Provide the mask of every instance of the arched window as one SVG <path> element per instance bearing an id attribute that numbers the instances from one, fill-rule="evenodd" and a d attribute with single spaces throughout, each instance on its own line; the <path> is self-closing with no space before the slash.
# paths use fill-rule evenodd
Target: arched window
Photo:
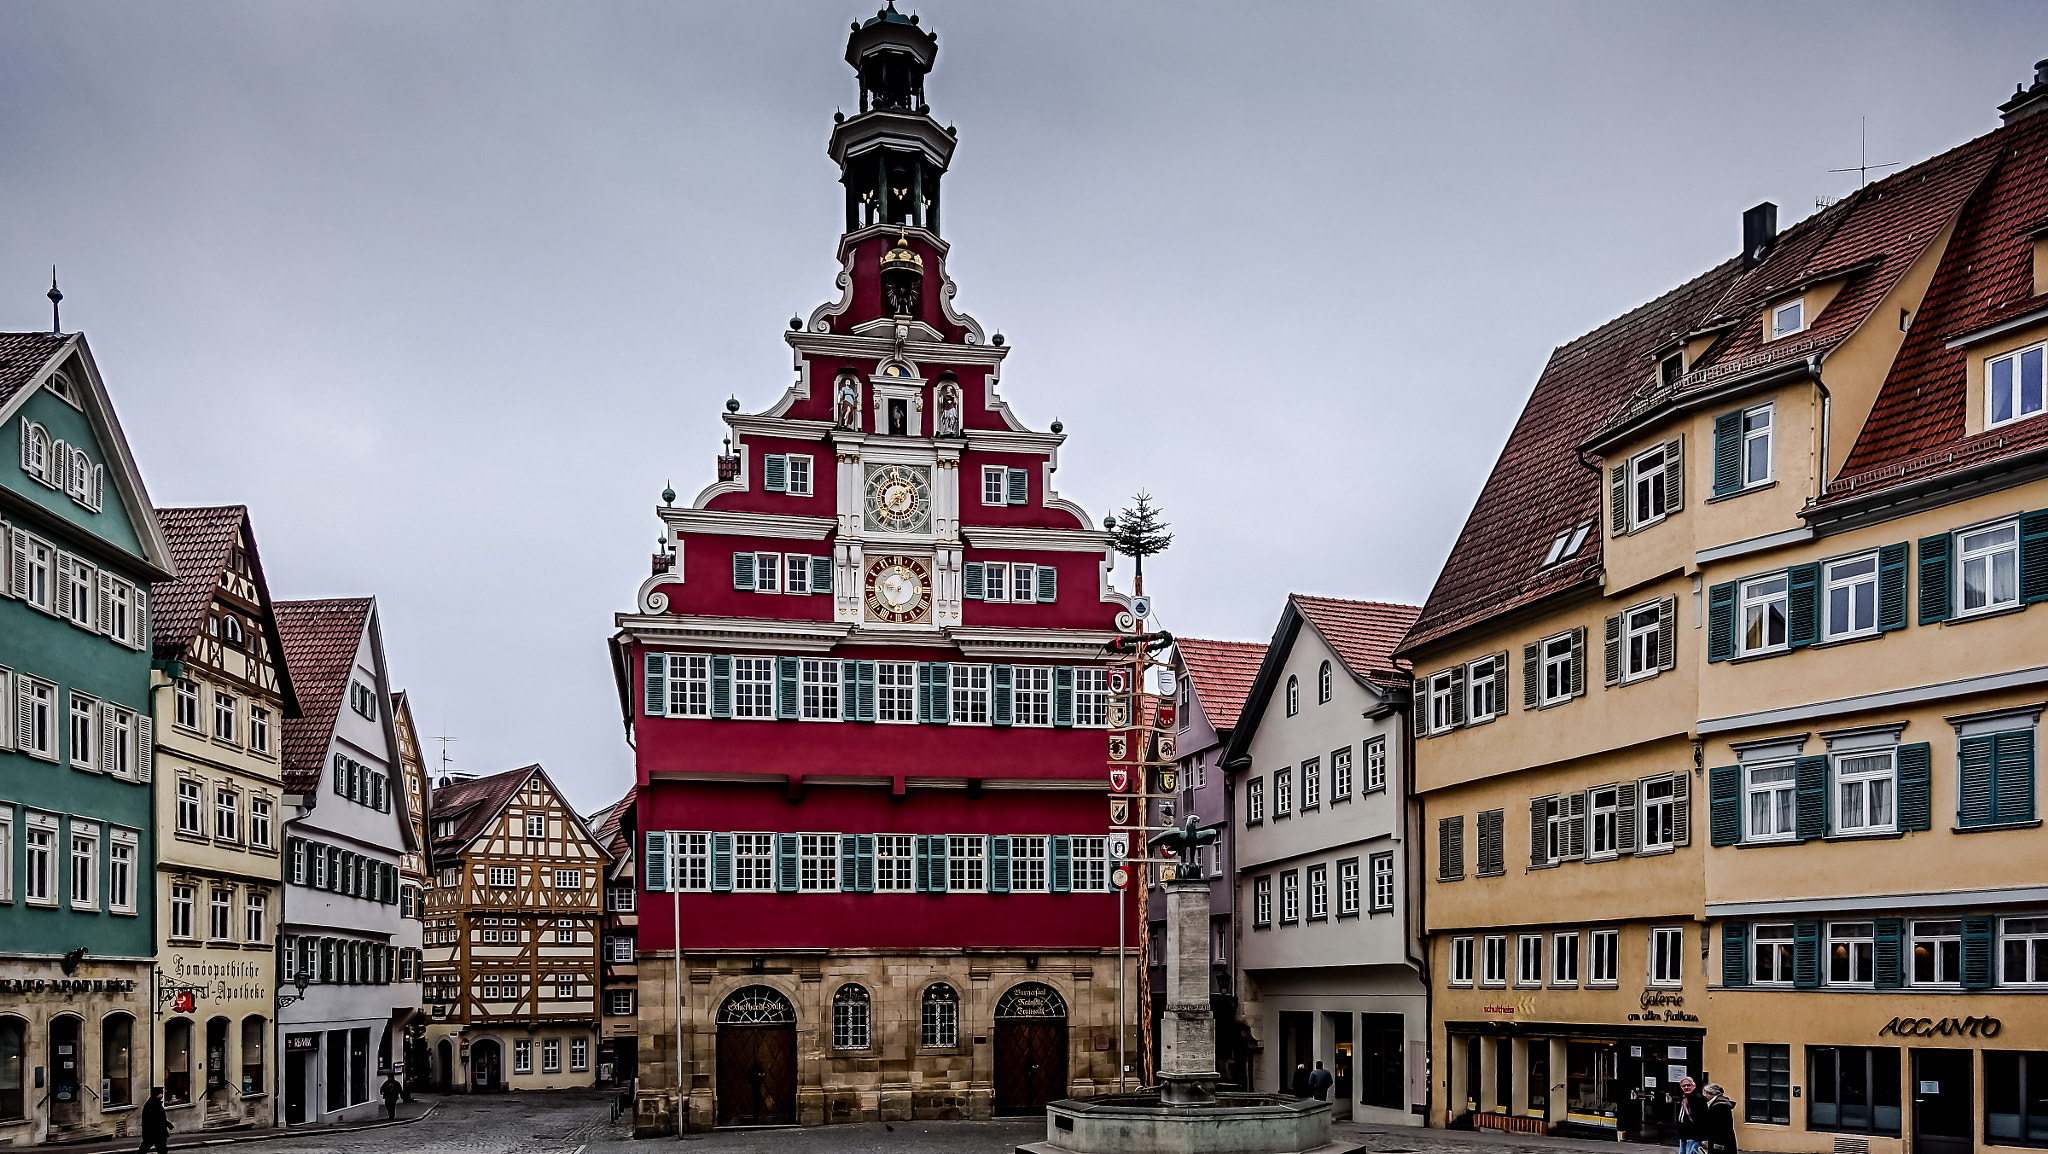
<path id="1" fill-rule="evenodd" d="M 36 423 L 24 423 L 22 434 L 22 469 L 37 480 L 48 484 L 52 467 L 50 455 L 50 438 L 44 427 Z"/>
<path id="2" fill-rule="evenodd" d="M 1320 666 L 1318 676 L 1318 703 L 1327 703 L 1331 700 L 1333 691 L 1332 667 L 1328 661 L 1323 661 Z"/>
<path id="3" fill-rule="evenodd" d="M 26 1054 L 26 1021 L 16 1017 L 0 1017 L 0 1121 L 19 1120 L 25 1118 L 26 1096 L 24 1077 Z"/>
<path id="4" fill-rule="evenodd" d="M 265 1017 L 259 1015 L 249 1015 L 242 1023 L 241 1055 L 242 1059 L 242 1094 L 261 1094 L 266 1084 L 264 1062 L 264 1039 L 267 1033 Z M 388 1037 L 388 1025 L 385 1030 Z"/>
<path id="5" fill-rule="evenodd" d="M 871 998 L 864 986 L 849 983 L 840 987 L 833 999 L 833 1044 L 835 1049 L 848 1050 L 865 1050 L 871 1048 Z"/>
<path id="6" fill-rule="evenodd" d="M 720 1007 L 717 1019 L 718 1025 L 760 1025 L 794 1023 L 795 1018 L 793 1007 L 786 996 L 774 988 L 761 985 L 742 987 L 730 995 Z"/>
<path id="7" fill-rule="evenodd" d="M 1064 1019 L 1067 1015 L 1067 1006 L 1057 990 L 1041 983 L 1027 982 L 1010 988 L 998 1001 L 995 1012 L 996 1018 Z"/>
<path id="8" fill-rule="evenodd" d="M 103 1099 L 103 1106 L 125 1106 L 134 1104 L 132 1096 L 132 1043 L 133 1017 L 124 1013 L 116 1013 L 105 1017 L 102 1027 L 102 1075 L 106 1089 Z M 4 1079 L 4 1073 L 0 1073 L 0 1079 Z"/>
<path id="9" fill-rule="evenodd" d="M 164 1079 L 165 1100 L 167 1105 L 188 1104 L 191 1099 L 191 1050 L 192 1024 L 189 1019 L 177 1018 L 166 1023 L 164 1031 L 165 1046 Z"/>
<path id="10" fill-rule="evenodd" d="M 936 983 L 926 988 L 922 998 L 920 1019 L 921 1023 L 920 1045 L 928 1049 L 952 1049 L 958 1047 L 959 1033 L 959 1001 L 957 993 L 948 984 Z"/>
<path id="11" fill-rule="evenodd" d="M 1286 695 L 1285 706 L 1287 715 L 1292 716 L 1297 714 L 1299 706 L 1299 686 L 1297 677 L 1290 674 L 1286 686 Z"/>
<path id="12" fill-rule="evenodd" d="M 223 636 L 228 643 L 238 646 L 244 644 L 244 632 L 240 619 L 233 615 L 227 615 L 222 618 Z"/>
<path id="13" fill-rule="evenodd" d="M 913 378 L 914 374 L 908 366 L 901 362 L 891 361 L 884 366 L 880 375 L 893 378 Z"/>

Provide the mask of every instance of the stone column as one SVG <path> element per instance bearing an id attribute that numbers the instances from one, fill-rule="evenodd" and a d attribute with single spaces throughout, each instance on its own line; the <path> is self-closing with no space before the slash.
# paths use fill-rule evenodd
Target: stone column
<path id="1" fill-rule="evenodd" d="M 1213 1102 L 1216 1081 L 1214 1023 L 1210 1006 L 1208 964 L 1209 881 L 1192 878 L 1164 882 L 1167 906 L 1166 929 L 1166 1006 L 1161 1025 L 1161 1057 L 1160 1090 L 1162 1101 L 1180 1104 Z"/>

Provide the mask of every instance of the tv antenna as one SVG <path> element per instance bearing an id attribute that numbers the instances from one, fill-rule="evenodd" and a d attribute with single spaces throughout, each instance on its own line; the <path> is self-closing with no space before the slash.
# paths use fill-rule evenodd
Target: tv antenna
<path id="1" fill-rule="evenodd" d="M 456 737 L 444 735 L 430 737 L 427 739 L 441 742 L 440 765 L 440 777 L 447 777 L 450 760 L 448 752 L 448 743 L 458 740 Z"/>
<path id="2" fill-rule="evenodd" d="M 1873 165 L 1867 162 L 1867 116 L 1860 118 L 1862 124 L 1861 133 L 1860 164 L 1852 168 L 1842 168 L 1827 170 L 1832 173 L 1842 173 L 1854 171 L 1859 172 L 1859 190 L 1867 184 L 1867 176 L 1870 171 L 1899 166 L 1902 162 L 1889 162 Z"/>

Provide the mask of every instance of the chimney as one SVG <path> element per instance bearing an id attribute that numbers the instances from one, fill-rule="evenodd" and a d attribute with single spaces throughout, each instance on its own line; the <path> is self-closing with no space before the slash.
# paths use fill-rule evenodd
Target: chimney
<path id="1" fill-rule="evenodd" d="M 2013 98 L 1998 107 L 2004 123 L 2010 124 L 2043 111 L 2048 111 L 2048 59 L 2036 62 L 2033 86 L 2017 85 Z"/>
<path id="2" fill-rule="evenodd" d="M 1764 202 L 1745 211 L 1742 218 L 1743 230 L 1743 267 L 1745 271 L 1754 268 L 1765 260 L 1777 235 L 1777 206 L 1771 202 Z"/>

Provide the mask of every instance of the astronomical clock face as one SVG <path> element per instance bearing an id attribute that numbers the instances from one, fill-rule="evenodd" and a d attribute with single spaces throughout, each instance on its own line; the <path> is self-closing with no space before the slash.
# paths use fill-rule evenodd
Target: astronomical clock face
<path id="1" fill-rule="evenodd" d="M 898 556 L 885 556 L 869 559 L 865 576 L 865 602 L 868 619 L 876 621 L 902 624 L 922 622 L 928 619 L 931 603 L 931 583 L 929 565 L 921 559 Z"/>
<path id="2" fill-rule="evenodd" d="M 931 531 L 931 488 L 929 470 L 921 466 L 884 464 L 868 466 L 866 474 L 865 497 L 865 526 L 868 531 L 904 533 L 926 533 Z"/>

